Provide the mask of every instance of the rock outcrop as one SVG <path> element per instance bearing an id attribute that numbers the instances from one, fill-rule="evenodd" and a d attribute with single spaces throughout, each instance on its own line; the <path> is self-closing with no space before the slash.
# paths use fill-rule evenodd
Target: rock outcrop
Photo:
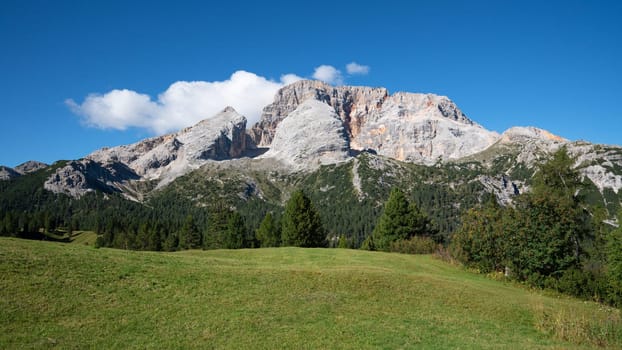
<path id="1" fill-rule="evenodd" d="M 147 139 L 134 144 L 101 149 L 78 161 L 73 161 L 56 171 L 45 183 L 45 188 L 56 193 L 64 193 L 74 197 L 79 197 L 94 189 L 98 189 L 108 192 L 114 191 L 123 192 L 127 190 L 128 183 L 134 180 L 153 180 L 162 186 L 211 160 L 231 159 L 242 156 L 246 149 L 246 118 L 238 113 L 230 106 L 214 116 L 176 133 Z"/>
<path id="2" fill-rule="evenodd" d="M 344 86 L 334 87 L 318 81 L 299 81 L 283 88 L 276 94 L 274 103 L 265 108 L 261 120 L 252 128 L 250 133 L 255 143 L 262 147 L 270 146 L 280 122 L 306 100 L 315 100 L 323 102 L 332 107 L 341 120 L 345 131 L 350 141 L 350 148 L 354 150 L 372 150 L 379 154 L 399 160 L 428 164 L 434 163 L 440 158 L 444 160 L 457 159 L 480 151 L 488 147 L 498 139 L 498 135 L 483 128 L 465 116 L 448 97 L 427 94 L 397 93 L 391 96 L 385 88 L 356 87 Z"/>
<path id="3" fill-rule="evenodd" d="M 34 172 L 45 168 L 48 167 L 48 164 L 32 160 L 25 162 L 15 167 L 14 170 L 21 174 L 26 174 Z"/>
<path id="4" fill-rule="evenodd" d="M 31 173 L 36 171 L 47 167 L 48 165 L 44 163 L 36 161 L 31 161 L 26 162 L 19 165 L 14 168 L 12 168 L 5 166 L 0 166 L 0 181 L 13 179 L 22 175 Z"/>
<path id="5" fill-rule="evenodd" d="M 167 182 L 192 170 L 197 168 L 209 160 L 219 160 L 235 158 L 243 155 L 246 149 L 246 118 L 237 113 L 232 107 L 228 107 L 213 117 L 202 121 L 195 125 L 175 133 L 149 139 L 130 145 L 102 149 L 91 154 L 86 158 L 102 164 L 118 162 L 124 164 L 142 178 Z"/>
<path id="6" fill-rule="evenodd" d="M 278 125 L 274 135 L 270 150 L 260 157 L 265 158 L 273 158 L 285 164 L 292 170 L 312 169 L 322 164 L 334 164 L 348 159 L 349 155 L 348 139 L 343 124 L 333 108 L 327 104 L 314 99 L 310 99 L 303 102 Z"/>
<path id="7" fill-rule="evenodd" d="M 44 184 L 44 188 L 55 193 L 63 193 L 73 197 L 78 198 L 89 192 L 96 190 L 100 190 L 106 192 L 123 192 L 124 188 L 123 185 L 126 181 L 140 179 L 137 175 L 123 163 L 115 162 L 102 164 L 89 159 L 84 159 L 76 161 L 70 161 L 64 166 L 57 169 L 52 176 L 48 178 Z"/>
<path id="8" fill-rule="evenodd" d="M 21 175 L 20 173 L 16 171 L 12 168 L 4 166 L 0 166 L 0 181 L 4 181 L 12 179 L 17 177 Z"/>

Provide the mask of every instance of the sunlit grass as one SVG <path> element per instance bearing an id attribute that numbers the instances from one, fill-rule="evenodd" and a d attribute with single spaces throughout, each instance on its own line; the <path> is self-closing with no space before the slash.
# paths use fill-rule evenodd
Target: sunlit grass
<path id="1" fill-rule="evenodd" d="M 428 256 L 416 256 L 335 249 L 311 249 L 285 248 L 227 251 L 191 251 L 176 253 L 156 253 L 101 249 L 84 246 L 0 238 L 0 348 L 230 348 L 234 349 L 315 348 L 432 348 L 490 349 L 545 348 L 592 348 L 597 345 L 620 348 L 620 336 L 581 339 L 561 334 L 559 324 L 620 325 L 620 311 L 568 298 L 543 295 L 468 272 Z"/>

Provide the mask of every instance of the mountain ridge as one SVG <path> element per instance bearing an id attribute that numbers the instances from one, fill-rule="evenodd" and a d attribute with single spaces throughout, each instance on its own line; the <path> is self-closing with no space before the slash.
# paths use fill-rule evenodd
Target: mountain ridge
<path id="1" fill-rule="evenodd" d="M 56 169 L 43 186 L 54 193 L 64 193 L 76 198 L 93 191 L 118 192 L 130 199 L 141 201 L 147 193 L 163 188 L 180 177 L 202 167 L 218 164 L 236 171 L 236 158 L 251 158 L 244 166 L 277 170 L 282 173 L 312 173 L 322 166 L 352 160 L 361 151 L 404 162 L 432 166 L 439 164 L 478 162 L 498 172 L 495 176 L 482 176 L 479 181 L 491 191 L 496 191 L 501 202 L 510 204 L 512 195 L 527 189 L 524 179 L 514 177 L 519 169 L 531 169 L 555 150 L 565 146 L 577 160 L 576 166 L 603 194 L 610 189 L 616 196 L 622 187 L 622 148 L 617 146 L 595 145 L 584 142 L 573 142 L 536 127 L 513 127 L 500 134 L 486 129 L 468 117 L 446 96 L 398 92 L 390 95 L 388 89 L 356 86 L 332 86 L 322 82 L 303 80 L 283 87 L 275 95 L 274 101 L 265 107 L 260 121 L 247 129 L 246 118 L 228 106 L 214 116 L 177 132 L 145 139 L 132 144 L 99 149 L 79 160 L 74 160 Z M 18 171 L 5 167 L 0 170 L 0 178 L 9 179 L 20 175 Z M 146 184 L 136 187 L 137 181 Z"/>

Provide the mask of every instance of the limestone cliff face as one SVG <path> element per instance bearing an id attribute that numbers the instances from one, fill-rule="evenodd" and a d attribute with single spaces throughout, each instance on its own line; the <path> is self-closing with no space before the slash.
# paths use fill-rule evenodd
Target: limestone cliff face
<path id="1" fill-rule="evenodd" d="M 274 103 L 265 108 L 261 120 L 251 130 L 251 136 L 258 146 L 270 147 L 278 126 L 297 106 L 307 100 L 321 101 L 332 107 L 341 120 L 345 131 L 350 141 L 350 148 L 354 150 L 372 150 L 379 154 L 400 160 L 422 163 L 435 163 L 439 158 L 446 160 L 458 158 L 481 151 L 496 141 L 498 137 L 496 133 L 488 131 L 467 118 L 448 97 L 427 94 L 397 93 L 391 96 L 385 88 L 356 87 L 344 86 L 334 87 L 318 81 L 300 81 L 283 88 L 276 94 Z"/>
<path id="2" fill-rule="evenodd" d="M 285 87 L 277 92 L 273 103 L 265 107 L 260 121 L 252 127 L 250 134 L 255 143 L 261 147 L 268 147 L 272 142 L 278 124 L 305 101 L 310 99 L 323 102 L 331 106 L 342 121 L 349 136 L 358 134 L 361 126 L 368 117 L 378 113 L 388 95 L 388 91 L 383 88 L 359 87 L 335 87 L 319 81 L 302 80 Z"/>
<path id="3" fill-rule="evenodd" d="M 239 157 L 244 153 L 246 144 L 246 118 L 237 113 L 232 107 L 228 107 L 214 117 L 204 120 L 193 126 L 175 133 L 148 139 L 131 145 L 121 146 L 99 150 L 86 157 L 101 164 L 120 162 L 126 165 L 140 176 L 146 179 L 163 179 L 170 180 L 202 165 L 208 160 L 219 160 Z"/>
<path id="4" fill-rule="evenodd" d="M 155 180 L 162 186 L 211 160 L 232 159 L 240 156 L 246 151 L 246 118 L 238 113 L 230 106 L 215 116 L 176 133 L 147 139 L 134 144 L 101 149 L 78 161 L 74 161 L 59 169 L 46 182 L 46 189 L 59 193 L 65 193 L 75 197 L 79 197 L 93 188 L 98 188 L 110 191 L 125 191 L 127 182 L 138 179 L 147 180 Z"/>
<path id="5" fill-rule="evenodd" d="M 265 158 L 272 158 L 282 162 L 292 170 L 312 169 L 322 164 L 332 164 L 347 160 L 349 156 L 349 150 L 347 136 L 341 120 L 334 110 L 328 104 L 312 99 L 303 102 L 278 125 L 269 151 L 260 157 Z"/>

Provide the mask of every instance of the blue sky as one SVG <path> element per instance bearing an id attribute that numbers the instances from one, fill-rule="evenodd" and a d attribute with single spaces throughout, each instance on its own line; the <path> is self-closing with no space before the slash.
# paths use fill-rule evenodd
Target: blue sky
<path id="1" fill-rule="evenodd" d="M 319 66 L 329 65 L 340 71 L 341 80 L 348 85 L 384 86 L 391 91 L 428 92 L 449 96 L 472 119 L 491 130 L 502 131 L 515 125 L 534 125 L 573 140 L 582 139 L 599 143 L 622 144 L 622 57 L 622 1 L 387 1 L 378 3 L 318 1 L 249 2 L 169 1 L 51 1 L 5 0 L 0 2 L 0 164 L 14 166 L 31 158 L 45 162 L 79 158 L 101 147 L 130 143 L 190 121 L 185 116 L 240 95 L 226 96 L 227 91 L 246 87 L 276 89 L 286 73 L 311 79 Z M 346 65 L 354 61 L 369 68 L 367 74 L 349 74 Z M 185 106 L 180 100 L 194 98 L 204 91 L 213 99 Z M 194 92 L 180 97 L 180 90 Z"/>

